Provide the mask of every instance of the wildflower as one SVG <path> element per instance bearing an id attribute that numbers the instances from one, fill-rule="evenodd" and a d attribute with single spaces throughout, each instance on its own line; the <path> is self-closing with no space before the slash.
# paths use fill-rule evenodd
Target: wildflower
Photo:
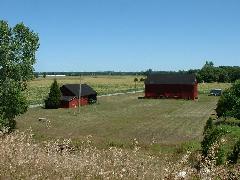
<path id="1" fill-rule="evenodd" d="M 177 177 L 181 178 L 185 178 L 187 174 L 186 171 L 182 171 L 178 173 Z"/>

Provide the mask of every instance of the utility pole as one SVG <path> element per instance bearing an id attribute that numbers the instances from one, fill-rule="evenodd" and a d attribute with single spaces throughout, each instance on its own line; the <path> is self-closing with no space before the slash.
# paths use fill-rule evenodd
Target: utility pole
<path id="1" fill-rule="evenodd" d="M 78 94 L 79 98 L 78 107 L 78 112 L 80 113 L 81 99 L 81 88 L 82 84 L 81 79 L 81 75 L 80 73 L 80 78 L 79 91 L 79 96 Z"/>

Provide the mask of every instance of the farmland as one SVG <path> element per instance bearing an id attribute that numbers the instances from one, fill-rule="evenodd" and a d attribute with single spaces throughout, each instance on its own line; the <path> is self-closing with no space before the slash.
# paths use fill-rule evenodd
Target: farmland
<path id="1" fill-rule="evenodd" d="M 100 97 L 97 104 L 81 107 L 80 112 L 76 109 L 62 109 L 48 110 L 40 108 L 29 109 L 27 113 L 19 117 L 17 120 L 18 129 L 25 130 L 31 127 L 36 139 L 42 140 L 43 139 L 69 138 L 77 140 L 81 139 L 88 135 L 92 135 L 95 145 L 101 147 L 106 147 L 110 145 L 125 147 L 130 146 L 133 139 L 137 138 L 143 147 L 148 147 L 153 140 L 158 144 L 170 146 L 193 140 L 200 140 L 202 136 L 202 130 L 205 123 L 209 116 L 214 110 L 218 98 L 201 95 L 200 96 L 198 101 L 193 101 L 166 99 L 159 100 L 149 99 L 137 99 L 144 94 L 138 93 L 137 94 L 113 96 L 111 97 Z M 45 118 L 51 122 L 48 125 L 44 122 L 38 122 L 40 117 Z"/>
<path id="2" fill-rule="evenodd" d="M 134 80 L 135 76 L 83 76 L 82 75 L 81 80 L 82 83 L 86 83 L 93 87 L 97 92 L 99 95 L 106 94 L 122 92 L 130 91 L 134 91 L 135 89 L 135 85 Z M 29 103 L 32 104 L 42 103 L 43 101 L 46 97 L 49 91 L 51 83 L 53 82 L 54 78 L 55 77 L 48 77 L 46 78 L 38 78 L 33 80 L 29 82 L 28 86 L 28 90 L 26 93 Z M 64 84 L 73 84 L 80 83 L 80 77 L 57 77 L 57 80 L 60 86 Z M 144 86 L 143 82 L 138 81 L 136 84 L 136 89 L 139 90 L 143 90 Z M 136 76 L 139 80 L 143 76 Z"/>
<path id="3" fill-rule="evenodd" d="M 80 139 L 88 135 L 92 135 L 97 146 L 101 146 L 105 147 L 110 144 L 118 146 L 130 146 L 131 140 L 135 138 L 139 139 L 143 146 L 148 146 L 153 140 L 160 144 L 169 145 L 173 145 L 177 143 L 184 143 L 188 141 L 201 139 L 202 129 L 209 115 L 213 112 L 217 102 L 218 97 L 212 97 L 206 96 L 210 89 L 215 88 L 219 88 L 226 89 L 231 85 L 227 83 L 204 83 L 199 85 L 199 101 L 173 100 L 174 99 L 151 100 L 137 99 L 145 94 L 141 93 L 127 95 L 123 95 L 108 97 L 99 97 L 97 104 L 89 106 L 81 107 L 80 114 L 77 109 L 66 109 L 48 110 L 40 108 L 29 109 L 27 113 L 19 117 L 17 123 L 20 130 L 25 130 L 31 127 L 37 139 L 67 138 Z M 135 84 L 133 80 L 136 76 L 83 76 L 80 82 L 90 84 L 100 95 L 105 94 L 130 91 L 134 91 Z M 45 78 L 37 78 L 30 82 L 27 94 L 29 102 L 33 104 L 42 103 L 49 90 L 49 88 L 54 78 L 49 77 Z M 79 77 L 56 77 L 60 85 L 67 83 L 79 83 Z M 51 127 L 46 127 L 46 124 L 38 121 L 40 117 L 46 118 L 51 123 Z M 145 86 L 143 82 L 137 81 L 137 90 L 143 90 Z M 139 80 L 142 77 L 137 76 Z"/>
<path id="4" fill-rule="evenodd" d="M 129 91 L 133 91 L 135 90 L 135 86 L 134 79 L 136 77 L 140 80 L 140 78 L 144 78 L 142 76 L 82 76 L 81 79 L 82 83 L 86 83 L 93 87 L 97 92 L 99 95 L 106 94 L 124 92 Z M 26 95 L 28 100 L 30 104 L 36 104 L 43 103 L 43 101 L 46 97 L 49 91 L 51 83 L 53 82 L 54 77 L 49 77 L 45 78 L 38 78 L 33 80 L 29 82 L 28 87 L 28 91 L 26 91 Z M 203 94 L 207 94 L 212 88 L 220 88 L 225 89 L 229 87 L 231 83 L 200 83 L 199 86 L 199 93 Z M 61 85 L 69 83 L 78 83 L 80 82 L 80 78 L 75 76 L 76 77 L 69 76 L 65 77 L 57 77 L 57 82 Z M 143 90 L 144 88 L 144 82 L 142 81 L 138 81 L 136 84 L 136 89 L 139 90 Z"/>
<path id="5" fill-rule="evenodd" d="M 141 93 L 124 94 L 115 96 L 106 96 L 98 97 L 98 102 L 92 105 L 84 106 L 74 109 L 44 109 L 40 107 L 29 109 L 27 113 L 17 117 L 17 128 L 20 132 L 31 129 L 34 141 L 38 145 L 28 146 L 33 142 L 25 143 L 24 134 L 13 138 L 20 139 L 19 147 L 29 154 L 37 153 L 37 158 L 28 160 L 30 156 L 24 156 L 18 157 L 18 152 L 15 156 L 20 159 L 24 159 L 27 162 L 31 162 L 33 167 L 36 162 L 40 162 L 42 171 L 41 177 L 48 176 L 57 176 L 68 175 L 72 177 L 92 177 L 93 180 L 97 177 L 111 177 L 110 179 L 125 177 L 130 180 L 137 176 L 140 179 L 156 179 L 166 177 L 165 170 L 173 168 L 176 173 L 175 166 L 185 156 L 186 150 L 197 152 L 200 148 L 200 144 L 203 128 L 209 116 L 213 113 L 219 97 L 209 96 L 207 95 L 210 89 L 215 88 L 228 88 L 231 84 L 210 83 L 204 84 L 199 84 L 199 99 L 195 101 L 168 99 L 137 99 L 145 94 Z M 119 92 L 134 91 L 134 87 L 133 76 L 103 76 L 101 77 L 83 77 L 82 81 L 91 85 L 97 90 L 99 94 L 105 94 Z M 34 103 L 42 101 L 42 97 L 46 95 L 52 82 L 53 78 L 39 78 L 29 83 L 28 98 Z M 71 144 L 78 151 L 71 152 L 58 153 L 58 145 L 68 138 L 72 140 Z M 80 78 L 74 77 L 73 78 L 66 77 L 57 79 L 60 84 L 69 83 L 78 83 Z M 50 142 L 54 142 L 48 156 L 49 150 L 47 145 L 47 151 L 40 149 Z M 137 82 L 137 89 L 143 89 L 143 82 Z M 3 153 L 3 159 L 7 162 L 9 156 Z M 16 145 L 11 143 L 9 149 L 14 149 Z M 15 163 L 14 167 L 19 170 L 19 165 Z M 90 146 L 82 142 L 91 142 Z M 195 156 L 191 156 L 194 162 L 196 161 Z M 28 147 L 38 147 L 33 150 Z M 10 172 L 7 168 L 4 172 Z M 115 174 L 108 174 L 113 171 Z M 7 141 L 3 145 L 4 148 Z"/>

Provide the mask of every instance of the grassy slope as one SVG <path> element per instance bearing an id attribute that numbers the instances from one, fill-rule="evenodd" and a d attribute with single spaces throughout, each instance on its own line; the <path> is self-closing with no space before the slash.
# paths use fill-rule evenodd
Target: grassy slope
<path id="1" fill-rule="evenodd" d="M 173 145 L 195 139 L 200 139 L 201 137 L 203 127 L 207 119 L 214 109 L 217 101 L 217 97 L 211 97 L 204 95 L 200 95 L 199 101 L 193 101 L 166 99 L 159 100 L 143 99 L 136 99 L 143 94 L 137 94 L 135 95 L 123 95 L 108 97 L 100 97 L 98 104 L 82 107 L 81 108 L 80 113 L 78 113 L 77 109 L 67 109 L 47 110 L 39 108 L 30 109 L 27 113 L 19 117 L 17 121 L 18 129 L 23 130 L 32 127 L 33 131 L 37 138 L 41 139 L 50 138 L 65 138 L 80 139 L 87 135 L 92 135 L 97 146 L 105 146 L 108 144 L 116 144 L 126 146 L 131 145 L 132 139 L 137 138 L 143 146 L 151 144 L 153 137 L 157 143 L 164 145 Z M 46 123 L 37 121 L 39 117 L 44 117 L 51 121 L 51 127 L 47 129 Z"/>

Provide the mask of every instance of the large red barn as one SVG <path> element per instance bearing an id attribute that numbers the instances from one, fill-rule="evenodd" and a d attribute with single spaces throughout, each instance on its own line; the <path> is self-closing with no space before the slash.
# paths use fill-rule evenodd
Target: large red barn
<path id="1" fill-rule="evenodd" d="M 198 85 L 195 74 L 163 74 L 153 73 L 149 75 L 145 81 L 145 97 L 148 98 L 172 98 L 187 99 L 191 99 L 193 100 L 198 98 L 198 88 L 197 90 Z"/>
<path id="2" fill-rule="evenodd" d="M 65 84 L 60 88 L 62 95 L 60 101 L 61 99 L 60 107 L 65 108 L 73 108 L 79 106 L 80 103 L 81 107 L 83 105 L 85 105 L 93 103 L 97 101 L 97 92 L 91 88 L 91 87 L 86 84 L 81 84 L 81 90 L 79 93 L 80 87 L 80 85 L 78 84 Z M 80 97 L 79 95 L 80 93 Z"/>

